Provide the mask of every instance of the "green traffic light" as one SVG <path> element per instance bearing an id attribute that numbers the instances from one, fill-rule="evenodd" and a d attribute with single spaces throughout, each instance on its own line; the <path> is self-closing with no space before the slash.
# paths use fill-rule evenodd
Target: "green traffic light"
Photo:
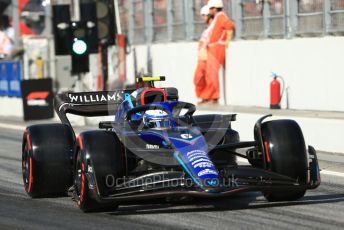
<path id="1" fill-rule="evenodd" d="M 78 55 L 82 55 L 86 53 L 87 49 L 87 45 L 85 41 L 77 39 L 74 39 L 74 42 L 72 48 L 73 52 Z"/>

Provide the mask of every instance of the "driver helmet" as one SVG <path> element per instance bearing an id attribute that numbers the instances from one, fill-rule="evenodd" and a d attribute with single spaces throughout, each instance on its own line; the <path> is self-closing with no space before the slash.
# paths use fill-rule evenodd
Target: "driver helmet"
<path id="1" fill-rule="evenodd" d="M 162 110 L 147 110 L 143 116 L 143 122 L 146 126 L 146 127 L 154 129 L 163 129 L 170 128 L 171 126 L 170 118 L 167 112 L 166 112 Z"/>

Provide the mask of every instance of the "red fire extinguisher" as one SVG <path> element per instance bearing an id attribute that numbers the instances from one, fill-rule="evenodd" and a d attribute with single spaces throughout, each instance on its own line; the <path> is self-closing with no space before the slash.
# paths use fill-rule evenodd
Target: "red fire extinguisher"
<path id="1" fill-rule="evenodd" d="M 272 73 L 273 80 L 271 81 L 270 86 L 270 108 L 273 109 L 281 109 L 281 105 L 280 105 L 284 92 L 284 80 L 280 75 L 279 77 L 276 73 Z M 277 78 L 279 78 L 281 79 L 283 83 L 282 92 L 281 91 L 281 84 Z"/>

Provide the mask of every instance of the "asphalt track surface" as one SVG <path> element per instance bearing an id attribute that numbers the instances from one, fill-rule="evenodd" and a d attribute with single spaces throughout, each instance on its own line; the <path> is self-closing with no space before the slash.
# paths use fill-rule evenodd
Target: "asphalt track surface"
<path id="1" fill-rule="evenodd" d="M 344 177 L 338 176 L 322 175 L 322 185 L 316 190 L 308 191 L 305 197 L 299 201 L 291 202 L 280 202 L 268 203 L 260 193 L 246 193 L 220 200 L 197 200 L 189 203 L 177 204 L 149 202 L 142 204 L 120 206 L 119 209 L 107 212 L 85 214 L 81 212 L 70 197 L 37 199 L 32 199 L 27 196 L 24 190 L 21 173 L 21 131 L 12 129 L 0 128 L 0 229 L 109 229 L 247 229 L 343 229 L 344 223 Z M 341 164 L 327 163 L 320 162 L 320 166 L 330 171 L 333 166 L 338 171 L 344 168 Z"/>

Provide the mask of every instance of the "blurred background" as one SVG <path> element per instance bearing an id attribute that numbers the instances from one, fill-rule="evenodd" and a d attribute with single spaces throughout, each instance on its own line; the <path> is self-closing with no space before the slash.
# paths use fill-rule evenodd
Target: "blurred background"
<path id="1" fill-rule="evenodd" d="M 166 76 L 167 81 L 155 84 L 158 87 L 176 87 L 179 91 L 180 100 L 196 103 L 197 99 L 195 93 L 193 79 L 196 66 L 198 41 L 202 32 L 206 26 L 200 16 L 200 9 L 208 0 L 41 0 L 0 0 L 0 118 L 16 117 L 26 120 L 46 119 L 54 116 L 53 98 L 56 93 L 70 92 L 110 90 L 127 88 L 133 85 L 136 77 L 144 74 Z M 220 105 L 209 108 L 203 108 L 204 112 L 211 112 L 240 113 L 240 118 L 235 124 L 245 140 L 252 139 L 252 126 L 259 115 L 273 113 L 281 118 L 292 117 L 299 122 L 311 143 L 318 143 L 319 149 L 331 152 L 344 152 L 344 102 L 344 66 L 344 0 L 224 0 L 224 11 L 236 24 L 234 40 L 228 45 L 225 69 L 221 73 L 221 92 Z M 283 110 L 270 110 L 271 94 L 271 84 L 275 75 L 280 82 L 279 105 Z"/>
<path id="2" fill-rule="evenodd" d="M 79 228 L 82 220 L 77 212 L 74 224 L 68 198 L 51 203 L 48 199 L 33 206 L 23 195 L 20 168 L 21 137 L 27 126 L 45 123 L 61 123 L 54 110 L 54 96 L 59 93 L 126 89 L 134 86 L 135 77 L 145 75 L 166 76 L 166 81 L 156 83 L 156 87 L 176 87 L 181 101 L 197 103 L 194 81 L 194 75 L 198 59 L 198 41 L 206 26 L 200 15 L 201 7 L 207 4 L 208 0 L 0 0 L 0 141 L 1 187 L 0 226 L 42 226 L 49 222 L 49 226 L 60 228 L 62 220 Z M 247 200 L 237 197 L 224 203 L 204 204 L 200 207 L 186 206 L 167 211 L 171 206 L 156 206 L 124 208 L 124 216 L 116 212 L 96 215 L 91 226 L 86 218 L 87 227 L 97 226 L 133 224 L 150 227 L 157 224 L 168 228 L 189 227 L 206 228 L 228 228 L 228 220 L 234 220 L 233 226 L 252 226 L 259 222 L 271 228 L 275 226 L 287 228 L 291 226 L 328 229 L 343 226 L 343 200 L 344 150 L 344 0 L 223 0 L 224 12 L 235 24 L 234 38 L 227 47 L 225 67 L 220 75 L 220 104 L 197 106 L 196 114 L 237 114 L 237 121 L 231 123 L 231 127 L 240 133 L 240 141 L 254 141 L 254 124 L 261 117 L 268 114 L 275 115 L 268 119 L 291 119 L 296 121 L 302 129 L 306 143 L 315 147 L 320 163 L 323 183 L 321 189 L 311 193 L 299 202 L 265 205 L 261 197 L 249 196 Z M 67 114 L 77 133 L 86 130 L 98 129 L 100 121 L 114 121 L 114 116 L 90 118 Z M 271 109 L 273 91 L 278 103 L 273 106 L 280 109 Z M 245 211 L 253 222 L 247 222 Z M 27 213 L 23 212 L 23 205 L 27 204 Z"/>
<path id="3" fill-rule="evenodd" d="M 196 102 L 193 83 L 193 76 L 197 60 L 197 41 L 205 27 L 199 13 L 202 6 L 206 4 L 208 0 L 37 0 L 0 0 L 1 30 L 0 50 L 1 62 L 1 73 L 0 102 L 22 96 L 22 81 L 51 79 L 52 92 L 108 90 L 126 87 L 134 83 L 135 76 L 142 74 L 162 75 L 167 77 L 167 81 L 157 86 L 172 86 L 179 89 L 182 100 Z M 235 23 L 236 27 L 234 40 L 227 49 L 227 59 L 225 71 L 226 80 L 223 87 L 221 103 L 236 106 L 246 106 L 269 107 L 269 86 L 273 72 L 284 78 L 284 92 L 281 102 L 282 108 L 302 110 L 333 111 L 344 111 L 344 103 L 340 102 L 344 95 L 343 86 L 344 20 L 344 0 L 224 0 L 224 11 Z"/>

